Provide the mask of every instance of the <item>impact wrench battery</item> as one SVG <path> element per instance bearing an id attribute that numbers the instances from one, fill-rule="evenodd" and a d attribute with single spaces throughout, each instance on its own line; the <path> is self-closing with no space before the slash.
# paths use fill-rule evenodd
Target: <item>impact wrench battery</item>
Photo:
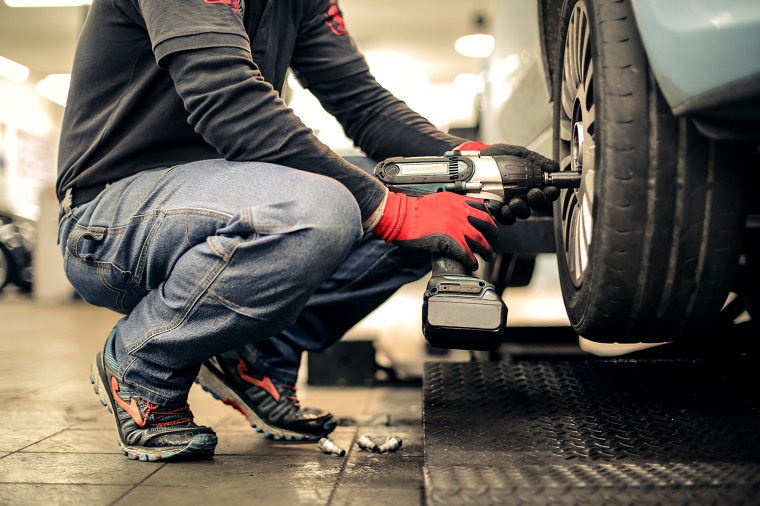
<path id="1" fill-rule="evenodd" d="M 551 188 L 553 200 L 559 196 L 559 189 L 579 188 L 581 181 L 581 171 L 545 172 L 528 160 L 513 156 L 481 156 L 479 152 L 451 151 L 440 157 L 397 157 L 387 159 L 377 165 L 373 174 L 391 190 L 413 197 L 419 197 L 443 191 L 450 191 L 483 201 L 492 213 L 513 216 L 502 212 L 503 207 L 528 209 L 526 202 L 548 204 L 547 197 L 542 190 Z M 497 349 L 504 341 L 506 330 L 507 308 L 492 284 L 476 277 L 454 258 L 434 253 L 432 275 L 423 298 L 423 333 L 429 344 L 433 347 L 488 351 Z"/>

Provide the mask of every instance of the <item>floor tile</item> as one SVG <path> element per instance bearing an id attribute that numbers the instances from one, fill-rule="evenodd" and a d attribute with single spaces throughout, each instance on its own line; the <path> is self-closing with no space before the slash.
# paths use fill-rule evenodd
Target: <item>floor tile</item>
<path id="1" fill-rule="evenodd" d="M 0 474 L 2 482 L 11 483 L 34 483 L 136 485 L 166 463 L 149 463 L 130 460 L 119 453 L 111 455 L 55 453 L 14 453 L 0 460 Z"/>
<path id="2" fill-rule="evenodd" d="M 116 423 L 113 414 L 107 411 L 107 409 L 101 406 L 101 414 L 95 416 L 89 419 L 74 424 L 69 428 L 72 430 L 103 430 L 110 429 L 116 433 Z"/>
<path id="3" fill-rule="evenodd" d="M 337 478 L 343 464 L 342 459 L 315 452 L 313 457 L 288 456 L 217 456 L 207 461 L 169 463 L 144 482 L 145 486 L 188 487 L 233 487 L 244 488 L 256 485 L 262 480 L 267 480 L 272 487 L 277 483 L 290 484 L 299 483 L 298 487 L 315 488 L 329 487 Z"/>
<path id="4" fill-rule="evenodd" d="M 369 396 L 367 407 L 367 413 L 382 413 L 388 415 L 390 425 L 405 424 L 403 425 L 416 424 L 422 425 L 422 391 L 421 387 L 393 387 L 389 388 L 373 388 Z"/>
<path id="5" fill-rule="evenodd" d="M 279 506 L 303 505 L 308 506 L 326 505 L 332 491 L 332 487 L 326 487 L 322 488 L 300 485 L 290 488 L 286 488 L 281 484 L 273 484 L 271 480 L 259 477 L 258 481 L 252 478 L 245 488 L 213 487 L 207 488 L 140 486 L 136 488 L 115 504 L 119 506 L 137 505 L 142 506 L 156 504 L 180 504 L 184 506 L 207 506 L 221 504 L 233 504 Z"/>
<path id="6" fill-rule="evenodd" d="M 29 453 L 71 453 L 88 454 L 99 453 L 121 455 L 121 451 L 118 442 L 118 435 L 116 429 L 96 431 L 66 430 L 40 442 L 27 447 L 22 451 Z"/>
<path id="7" fill-rule="evenodd" d="M 339 418 L 352 417 L 359 414 L 365 414 L 368 403 L 370 399 L 372 389 L 365 387 L 307 387 L 305 386 L 298 389 L 298 397 L 302 406 L 311 406 L 330 411 L 335 417 Z"/>
<path id="8" fill-rule="evenodd" d="M 422 475 L 423 457 L 404 457 L 397 452 L 395 453 L 364 457 L 350 456 L 340 483 L 340 487 L 355 488 L 419 488 L 422 481 Z"/>
<path id="9" fill-rule="evenodd" d="M 28 446 L 42 439 L 52 435 L 61 429 L 34 429 L 4 429 L 0 435 L 0 451 L 15 451 Z"/>
<path id="10" fill-rule="evenodd" d="M 265 438 L 261 433 L 257 433 L 253 428 L 247 427 L 242 430 L 229 430 L 222 428 L 217 430 L 219 441 L 216 451 L 216 455 L 255 455 L 294 456 L 299 455 L 312 457 L 316 455 L 322 454 L 317 445 L 317 441 L 310 442 L 300 441 L 273 441 Z M 329 436 L 336 445 L 348 451 L 356 433 L 356 427 L 337 427 L 335 431 Z"/>
<path id="11" fill-rule="evenodd" d="M 0 416 L 0 429 L 21 429 L 31 427 L 42 429 L 56 429 L 60 430 L 90 419 L 97 416 L 99 410 L 93 409 L 82 409 L 75 407 L 71 407 L 71 409 L 65 409 L 41 411 L 18 411 L 2 409 L 2 416 Z"/>
<path id="12" fill-rule="evenodd" d="M 399 506 L 420 505 L 422 438 L 420 387 L 314 387 L 299 384 L 298 395 L 302 405 L 330 410 L 341 423 L 330 437 L 349 454 L 345 457 L 322 454 L 315 443 L 270 442 L 254 431 L 242 415 L 212 397 L 194 384 L 188 399 L 198 423 L 212 427 L 220 436 L 215 458 L 200 462 L 146 463 L 131 461 L 120 454 L 114 416 L 101 406 L 88 380 L 90 363 L 120 315 L 79 302 L 55 306 L 40 306 L 30 299 L 8 297 L 5 293 L 0 294 L 0 351 L 0 504 L 108 504 L 119 498 L 118 504 L 201 504 L 231 503 L 276 505 L 281 504 L 391 504 Z M 353 441 L 358 433 L 367 433 L 379 444 L 388 436 L 399 436 L 405 441 L 400 451 L 386 456 L 360 451 Z"/>
<path id="13" fill-rule="evenodd" d="M 227 415 L 222 418 L 216 423 L 212 425 L 213 430 L 226 431 L 246 432 L 253 430 L 246 418 L 241 413 L 237 412 L 229 411 Z M 197 419 L 199 423 L 205 423 L 201 416 Z"/>
<path id="14" fill-rule="evenodd" d="M 330 503 L 330 506 L 419 506 L 423 504 L 423 493 L 420 487 L 416 488 L 400 488 L 384 487 L 380 488 L 370 487 L 364 489 L 341 487 L 336 490 Z"/>
<path id="15" fill-rule="evenodd" d="M 127 486 L 66 485 L 30 484 L 0 484 L 0 504 L 9 505 L 72 505 L 105 506 L 112 503 L 132 488 Z"/>
<path id="16" fill-rule="evenodd" d="M 216 455 L 258 455 L 262 456 L 266 455 L 275 456 L 314 456 L 319 450 L 316 442 L 280 442 L 267 440 L 260 434 L 256 433 L 252 428 L 245 432 L 218 432 L 219 441 L 216 451 Z"/>
<path id="17" fill-rule="evenodd" d="M 88 405 L 97 405 L 99 402 L 93 386 L 89 380 L 89 373 L 86 369 L 84 374 L 79 376 L 66 382 L 61 382 L 54 388 L 47 388 L 40 392 L 24 397 L 23 401 L 34 402 L 56 400 L 61 402 L 74 403 L 82 403 Z"/>

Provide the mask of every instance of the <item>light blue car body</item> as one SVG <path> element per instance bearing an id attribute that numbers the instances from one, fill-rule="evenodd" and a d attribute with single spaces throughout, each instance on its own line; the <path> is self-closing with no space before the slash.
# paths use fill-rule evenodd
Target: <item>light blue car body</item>
<path id="1" fill-rule="evenodd" d="M 760 0 L 632 0 L 637 23 L 650 65 L 666 100 L 676 113 L 691 99 L 723 86 L 760 73 Z"/>

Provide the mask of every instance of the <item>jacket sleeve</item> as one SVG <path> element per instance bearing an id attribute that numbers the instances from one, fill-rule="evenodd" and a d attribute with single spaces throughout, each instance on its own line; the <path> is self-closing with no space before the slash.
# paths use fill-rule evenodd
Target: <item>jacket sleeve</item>
<path id="1" fill-rule="evenodd" d="M 330 177 L 340 182 L 352 192 L 360 208 L 363 221 L 369 218 L 385 197 L 385 187 L 374 178 L 341 158 L 320 142 L 283 102 L 270 84 L 263 79 L 247 50 L 229 47 L 212 47 L 172 53 L 163 60 L 188 113 L 188 121 L 199 134 L 228 160 L 252 160 L 270 162 Z"/>
<path id="2" fill-rule="evenodd" d="M 327 111 L 337 118 L 349 138 L 368 155 L 377 160 L 392 156 L 410 156 L 439 155 L 466 140 L 438 131 L 429 121 L 407 107 L 405 103 L 395 97 L 381 86 L 370 73 L 366 60 L 358 51 L 346 28 L 344 19 L 336 0 L 319 0 L 314 10 L 305 16 L 291 63 L 291 68 L 301 84 L 316 96 Z"/>

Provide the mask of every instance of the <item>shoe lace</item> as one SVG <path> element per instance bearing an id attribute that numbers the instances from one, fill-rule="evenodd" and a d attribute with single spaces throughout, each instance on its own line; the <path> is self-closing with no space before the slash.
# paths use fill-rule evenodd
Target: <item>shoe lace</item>
<path id="1" fill-rule="evenodd" d="M 285 397 L 289 400 L 294 401 L 292 405 L 292 406 L 296 407 L 300 407 L 300 403 L 297 398 L 295 394 L 297 387 L 293 385 L 282 384 L 282 388 L 291 390 L 294 394 L 291 396 L 287 396 Z"/>
<path id="2" fill-rule="evenodd" d="M 156 422 L 151 424 L 154 427 L 160 428 L 165 427 L 171 427 L 186 424 L 193 421 L 193 416 L 189 409 L 189 405 L 174 409 L 169 410 L 151 402 L 147 402 L 145 413 L 146 418 L 152 413 Z"/>

